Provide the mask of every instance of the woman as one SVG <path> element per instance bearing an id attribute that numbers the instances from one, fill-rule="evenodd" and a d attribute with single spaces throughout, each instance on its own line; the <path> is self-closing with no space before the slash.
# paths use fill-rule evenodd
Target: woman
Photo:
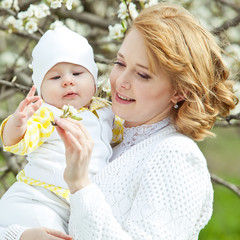
<path id="1" fill-rule="evenodd" d="M 163 239 L 196 240 L 200 231 L 208 222 L 212 214 L 213 191 L 205 159 L 193 140 L 200 140 L 213 135 L 210 131 L 218 115 L 226 116 L 238 101 L 232 91 L 231 82 L 227 80 L 228 72 L 221 57 L 220 50 L 211 34 L 204 30 L 196 20 L 183 8 L 175 5 L 167 4 L 160 4 L 143 10 L 135 20 L 131 28 L 127 34 L 119 51 L 110 78 L 112 89 L 112 108 L 115 114 L 124 119 L 124 141 L 115 148 L 112 160 L 106 167 L 90 180 L 88 176 L 88 166 L 93 144 L 91 139 L 82 124 L 73 120 L 57 119 L 58 130 L 65 143 L 67 159 L 67 165 L 64 176 L 72 194 L 70 198 L 71 215 L 69 226 L 69 231 L 74 240 L 83 239 L 138 239 Z M 25 231 L 18 226 L 14 226 L 22 240 L 37 239 L 70 239 L 64 235 L 44 229 L 29 229 Z M 12 237 L 4 239 L 20 239 Z M 6 232 L 10 231 L 11 225 Z"/>

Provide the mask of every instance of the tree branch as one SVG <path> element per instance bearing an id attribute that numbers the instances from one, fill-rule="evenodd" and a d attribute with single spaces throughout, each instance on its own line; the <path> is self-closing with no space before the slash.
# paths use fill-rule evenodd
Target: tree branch
<path id="1" fill-rule="evenodd" d="M 29 0 L 23 3 L 21 3 L 21 0 L 19 6 L 21 10 L 22 11 L 23 11 L 27 10 L 30 5 L 35 3 L 39 3 L 39 0 Z"/>
<path id="2" fill-rule="evenodd" d="M 26 32 L 13 32 L 10 34 L 13 34 L 19 36 L 23 38 L 27 38 L 32 39 L 38 41 L 40 38 L 40 36 L 38 36 L 35 34 L 30 34 Z M 0 30 L 4 31 L 8 31 L 8 28 L 4 26 L 1 26 L 0 24 Z"/>
<path id="3" fill-rule="evenodd" d="M 231 120 L 240 120 L 240 112 L 236 114 L 232 114 L 225 117 L 220 117 L 220 121 L 217 121 L 214 126 L 226 127 L 229 126 L 240 126 L 240 121 L 238 122 L 231 123 Z"/>
<path id="4" fill-rule="evenodd" d="M 108 26 L 113 24 L 113 21 L 108 20 L 110 19 L 105 19 L 98 16 L 94 14 L 87 12 L 83 12 L 79 13 L 75 11 L 68 11 L 67 9 L 63 8 L 60 9 L 52 11 L 53 12 L 58 16 L 65 19 L 67 18 L 71 18 L 77 21 L 81 22 L 86 23 L 92 26 L 96 26 L 106 30 L 108 29 Z"/>
<path id="5" fill-rule="evenodd" d="M 8 15 L 17 16 L 17 13 L 10 9 L 0 7 L 0 15 L 4 15 L 2 14 Z"/>
<path id="6" fill-rule="evenodd" d="M 16 88 L 22 91 L 29 91 L 30 89 L 30 87 L 25 86 L 18 84 L 14 82 L 10 82 L 5 80 L 1 80 L 0 78 L 0 84 L 11 87 Z"/>
<path id="7" fill-rule="evenodd" d="M 238 197 L 240 197 L 240 187 L 225 180 L 213 174 L 211 174 L 211 179 L 213 183 L 217 184 L 222 185 L 232 191 L 236 194 L 237 194 Z"/>
<path id="8" fill-rule="evenodd" d="M 214 0 L 217 2 L 221 4 L 229 7 L 237 11 L 238 13 L 240 10 L 240 9 L 237 5 L 237 4 L 232 3 L 226 0 Z"/>
<path id="9" fill-rule="evenodd" d="M 212 31 L 213 34 L 218 35 L 222 32 L 230 28 L 230 27 L 234 27 L 237 26 L 240 22 L 240 14 L 238 15 L 234 18 L 224 22 L 221 26 L 214 28 Z"/>
<path id="10" fill-rule="evenodd" d="M 233 119 L 238 120 L 240 120 L 240 113 L 236 113 L 238 114 L 227 115 L 229 116 L 225 117 L 225 119 L 228 123 L 229 122 Z"/>
<path id="11" fill-rule="evenodd" d="M 111 60 L 101 57 L 96 56 L 94 57 L 96 62 L 101 63 L 108 64 L 112 63 L 112 60 Z"/>

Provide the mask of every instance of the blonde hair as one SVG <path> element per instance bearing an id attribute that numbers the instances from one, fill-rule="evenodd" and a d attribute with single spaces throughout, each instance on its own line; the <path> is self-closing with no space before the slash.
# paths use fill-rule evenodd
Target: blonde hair
<path id="1" fill-rule="evenodd" d="M 184 100 L 179 103 L 179 108 L 173 112 L 173 121 L 178 131 L 196 140 L 202 140 L 207 136 L 215 136 L 210 130 L 215 122 L 218 115 L 225 116 L 229 114 L 230 110 L 234 108 L 238 101 L 237 97 L 233 94 L 232 81 L 228 80 L 229 72 L 222 59 L 221 50 L 213 36 L 199 24 L 199 23 L 187 10 L 180 6 L 174 4 L 164 3 L 163 3 L 144 9 L 134 21 L 132 28 L 136 28 L 143 37 L 146 45 L 150 67 L 150 71 L 155 71 L 160 68 L 164 70 L 170 78 L 173 89 L 183 95 Z"/>

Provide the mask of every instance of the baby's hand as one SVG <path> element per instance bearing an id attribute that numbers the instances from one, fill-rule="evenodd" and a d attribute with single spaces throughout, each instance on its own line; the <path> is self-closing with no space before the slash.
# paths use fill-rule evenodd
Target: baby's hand
<path id="1" fill-rule="evenodd" d="M 11 117 L 14 123 L 15 127 L 20 127 L 18 128 L 25 127 L 27 123 L 27 122 L 32 116 L 40 107 L 41 106 L 43 101 L 42 100 L 39 96 L 34 96 L 36 89 L 36 88 L 34 85 L 30 90 L 25 99 L 21 102 L 16 110 L 12 116 L 13 117 Z"/>

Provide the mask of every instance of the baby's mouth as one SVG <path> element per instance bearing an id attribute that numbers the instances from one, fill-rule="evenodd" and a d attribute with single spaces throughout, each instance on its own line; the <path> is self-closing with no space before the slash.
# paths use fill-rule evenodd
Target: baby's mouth
<path id="1" fill-rule="evenodd" d="M 77 95 L 77 93 L 71 92 L 70 92 L 65 95 L 63 96 L 66 97 L 73 97 Z"/>

